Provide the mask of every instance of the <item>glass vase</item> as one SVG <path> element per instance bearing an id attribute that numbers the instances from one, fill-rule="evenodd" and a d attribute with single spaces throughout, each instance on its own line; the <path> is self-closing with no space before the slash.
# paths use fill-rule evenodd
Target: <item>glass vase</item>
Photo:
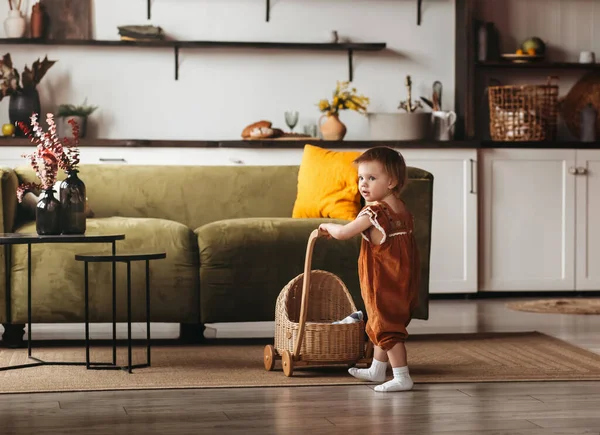
<path id="1" fill-rule="evenodd" d="M 54 193 L 56 192 L 51 188 L 42 191 L 36 207 L 36 230 L 38 235 L 56 235 L 61 234 L 61 205 L 59 200 L 55 198 Z"/>
<path id="2" fill-rule="evenodd" d="M 67 171 L 67 177 L 60 185 L 60 198 L 62 218 L 62 234 L 84 234 L 86 230 L 86 217 L 85 213 L 86 207 L 86 187 L 82 180 L 78 177 L 78 170 Z"/>

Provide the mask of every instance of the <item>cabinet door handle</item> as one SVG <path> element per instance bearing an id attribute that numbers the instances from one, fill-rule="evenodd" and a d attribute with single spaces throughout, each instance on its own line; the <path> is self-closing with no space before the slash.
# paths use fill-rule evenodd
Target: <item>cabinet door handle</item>
<path id="1" fill-rule="evenodd" d="M 127 161 L 123 158 L 99 158 L 99 161 L 102 162 L 125 162 Z"/>
<path id="2" fill-rule="evenodd" d="M 578 167 L 576 171 L 577 174 L 580 175 L 586 175 L 588 171 L 587 168 L 582 167 Z"/>
<path id="3" fill-rule="evenodd" d="M 578 171 L 577 168 L 573 167 L 569 167 L 568 171 L 569 171 L 570 174 L 575 175 L 579 172 Z"/>
<path id="4" fill-rule="evenodd" d="M 475 194 L 474 187 L 474 166 L 475 160 L 471 159 L 470 160 L 470 192 L 471 194 Z"/>

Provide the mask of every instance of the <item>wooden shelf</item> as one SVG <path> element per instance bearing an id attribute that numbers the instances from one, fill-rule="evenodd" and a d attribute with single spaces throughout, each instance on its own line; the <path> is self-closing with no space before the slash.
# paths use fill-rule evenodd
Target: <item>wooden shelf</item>
<path id="1" fill-rule="evenodd" d="M 469 140 L 441 141 L 428 140 L 416 141 L 400 141 L 388 140 L 384 141 L 356 140 L 331 141 L 310 139 L 302 140 L 295 139 L 291 140 L 278 139 L 274 140 L 243 140 L 239 139 L 225 140 L 180 140 L 158 139 L 104 139 L 87 138 L 80 141 L 80 148 L 97 147 L 124 148 L 219 148 L 286 149 L 302 148 L 307 144 L 313 144 L 320 147 L 329 149 L 342 148 L 351 148 L 362 149 L 374 146 L 388 146 L 401 149 L 486 149 L 491 148 L 578 149 L 600 149 L 600 141 L 588 143 L 576 141 L 518 142 L 505 142 Z M 20 138 L 4 137 L 0 136 L 0 147 L 34 147 L 28 138 Z"/>
<path id="2" fill-rule="evenodd" d="M 178 41 L 174 40 L 140 41 L 102 40 L 48 40 L 24 38 L 6 38 L 0 40 L 0 44 L 25 45 L 80 46 L 119 47 L 164 48 L 173 48 L 175 57 L 175 81 L 179 76 L 179 49 L 208 48 L 229 48 L 298 50 L 333 51 L 343 51 L 348 53 L 349 82 L 353 80 L 353 55 L 355 51 L 380 51 L 386 49 L 386 43 L 320 43 L 298 42 L 272 42 L 250 41 Z"/>
<path id="3" fill-rule="evenodd" d="M 479 68 L 486 68 L 493 69 L 491 68 L 524 69 L 568 69 L 587 70 L 600 69 L 600 63 L 587 64 L 574 62 L 535 62 L 517 63 L 506 61 L 494 61 L 492 62 L 478 62 L 474 65 Z"/>

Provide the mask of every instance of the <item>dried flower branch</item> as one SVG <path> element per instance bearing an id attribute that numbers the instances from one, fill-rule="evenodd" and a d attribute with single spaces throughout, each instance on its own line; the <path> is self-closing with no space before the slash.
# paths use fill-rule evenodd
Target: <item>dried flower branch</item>
<path id="1" fill-rule="evenodd" d="M 72 143 L 65 139 L 63 144 L 59 139 L 56 133 L 56 125 L 54 121 L 54 115 L 51 113 L 47 114 L 46 121 L 48 125 L 48 129 L 45 133 L 37 120 L 38 115 L 34 113 L 30 118 L 31 129 L 24 122 L 19 122 L 18 125 L 25 134 L 36 147 L 35 151 L 30 154 L 23 155 L 23 157 L 28 159 L 36 175 L 40 179 L 41 183 L 22 183 L 17 190 L 17 199 L 22 202 L 24 195 L 28 190 L 37 189 L 51 189 L 54 185 L 56 181 L 59 168 L 67 172 L 77 170 L 79 162 L 79 129 L 77 124 L 74 120 L 71 124 L 73 130 L 74 142 Z"/>

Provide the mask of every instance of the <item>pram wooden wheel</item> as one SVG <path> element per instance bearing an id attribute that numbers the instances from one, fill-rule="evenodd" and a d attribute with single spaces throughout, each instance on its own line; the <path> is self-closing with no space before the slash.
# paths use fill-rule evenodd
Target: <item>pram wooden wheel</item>
<path id="1" fill-rule="evenodd" d="M 291 352 L 287 350 L 285 350 L 282 356 L 282 365 L 285 376 L 290 377 L 293 375 L 293 364 L 294 364 Z"/>
<path id="2" fill-rule="evenodd" d="M 270 345 L 266 345 L 264 349 L 263 355 L 264 361 L 264 366 L 266 371 L 271 371 L 274 369 L 276 356 L 274 346 Z"/>

